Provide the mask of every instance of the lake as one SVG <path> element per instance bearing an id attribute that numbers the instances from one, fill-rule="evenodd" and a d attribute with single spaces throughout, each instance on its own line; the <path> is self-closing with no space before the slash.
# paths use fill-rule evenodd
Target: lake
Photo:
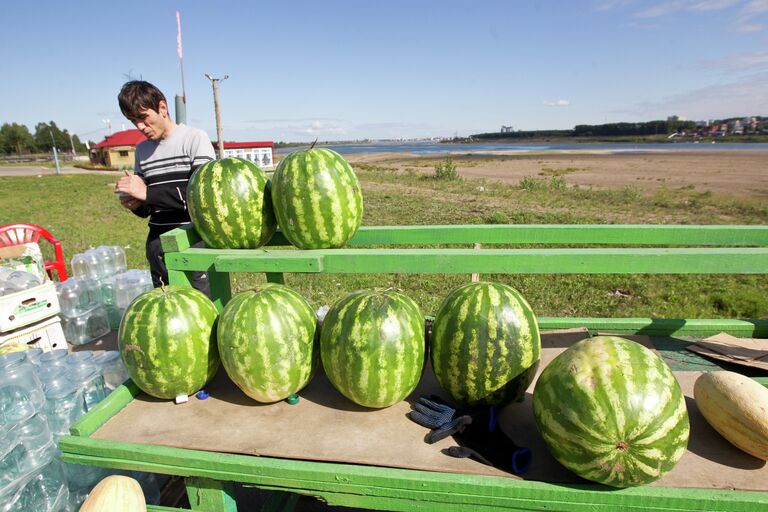
<path id="1" fill-rule="evenodd" d="M 429 142 L 412 142 L 406 143 L 382 142 L 375 143 L 316 145 L 316 147 L 325 147 L 342 154 L 354 154 L 384 152 L 426 154 L 451 154 L 482 153 L 502 151 L 518 151 L 522 152 L 537 151 L 598 151 L 612 153 L 641 153 L 657 151 L 680 151 L 689 150 L 704 151 L 711 150 L 724 151 L 736 150 L 740 151 L 763 150 L 768 150 L 768 143 L 643 143 L 639 144 L 621 143 L 581 143 L 575 144 L 549 143 L 531 144 L 495 143 L 473 143 L 445 144 Z M 309 147 L 309 143 L 306 147 L 279 148 L 274 151 L 279 154 L 283 154 Z"/>

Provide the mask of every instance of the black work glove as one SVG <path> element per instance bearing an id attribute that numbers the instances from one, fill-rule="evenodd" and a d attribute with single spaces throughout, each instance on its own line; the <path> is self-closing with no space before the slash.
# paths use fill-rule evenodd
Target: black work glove
<path id="1" fill-rule="evenodd" d="M 455 409 L 436 396 L 432 395 L 428 397 L 420 397 L 418 401 L 412 404 L 408 417 L 413 421 L 432 430 L 425 436 L 425 442 L 431 444 L 452 435 L 459 446 L 452 446 L 442 451 L 451 457 L 463 458 L 469 457 L 479 462 L 516 474 L 524 474 L 531 462 L 531 450 L 518 446 L 499 428 L 496 415 L 498 410 L 496 406 L 485 406 L 462 410 Z"/>

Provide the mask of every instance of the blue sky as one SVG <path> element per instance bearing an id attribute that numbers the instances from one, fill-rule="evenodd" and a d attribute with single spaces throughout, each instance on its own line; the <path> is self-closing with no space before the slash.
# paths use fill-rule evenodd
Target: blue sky
<path id="1" fill-rule="evenodd" d="M 36 123 L 52 121 L 87 140 L 102 140 L 109 120 L 113 131 L 132 127 L 119 112 L 115 95 L 127 77 L 142 78 L 158 85 L 170 100 L 182 90 L 176 43 L 176 10 L 181 16 L 188 124 L 205 129 L 215 140 L 215 122 L 211 84 L 203 74 L 230 77 L 220 85 L 224 140 L 350 140 L 366 138 L 441 137 L 495 131 L 505 124 L 521 130 L 571 128 L 577 124 L 663 119 L 672 114 L 695 120 L 747 115 L 768 115 L 768 0 L 417 1 L 293 1 L 277 2 L 193 1 L 71 2 L 33 1 L 4 3 L 0 42 L 4 80 L 0 81 L 0 123 L 19 122 L 33 130 Z"/>

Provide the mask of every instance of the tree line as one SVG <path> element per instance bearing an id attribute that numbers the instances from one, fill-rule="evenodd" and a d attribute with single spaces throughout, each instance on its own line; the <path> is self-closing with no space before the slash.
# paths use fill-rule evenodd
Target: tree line
<path id="1" fill-rule="evenodd" d="M 654 135 L 670 134 L 678 132 L 695 130 L 697 124 L 693 121 L 671 120 L 656 120 L 647 122 L 624 122 L 595 125 L 577 125 L 571 130 L 533 130 L 525 131 L 484 133 L 472 135 L 471 138 L 482 139 L 553 137 L 572 137 Z"/>
<path id="2" fill-rule="evenodd" d="M 54 143 L 58 151 L 71 151 L 73 147 L 76 152 L 83 152 L 87 151 L 86 145 L 82 142 L 76 134 L 70 134 L 67 129 L 60 129 L 53 120 L 47 123 L 42 122 L 37 124 L 33 134 L 26 125 L 15 123 L 4 123 L 0 128 L 0 154 L 8 155 L 12 154 L 51 153 Z"/>

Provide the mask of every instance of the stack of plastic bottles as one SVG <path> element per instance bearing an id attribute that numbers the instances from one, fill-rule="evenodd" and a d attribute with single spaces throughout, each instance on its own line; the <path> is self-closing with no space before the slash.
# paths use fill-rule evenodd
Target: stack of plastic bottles
<path id="1" fill-rule="evenodd" d="M 75 254 L 70 262 L 74 276 L 56 286 L 61 311 L 62 325 L 67 340 L 74 345 L 86 344 L 101 337 L 118 327 L 125 309 L 136 296 L 153 288 L 149 271 L 134 269 L 128 270 L 124 250 L 119 246 L 100 246 L 82 253 Z"/>
<path id="2" fill-rule="evenodd" d="M 29 272 L 17 270 L 0 266 L 0 296 L 9 295 L 41 285 L 41 280 L 35 275 Z"/>
<path id="3" fill-rule="evenodd" d="M 127 379 L 128 375 L 117 351 L 97 353 L 89 351 L 69 353 L 65 350 L 42 351 L 38 348 L 0 356 L 0 489 L 0 512 L 21 511 L 47 512 L 77 511 L 94 485 L 104 477 L 118 471 L 61 462 L 57 448 L 60 437 L 67 434 L 72 423 L 106 397 L 109 392 Z M 159 503 L 159 483 L 154 475 L 140 472 L 129 473 L 141 483 L 149 503 Z"/>

